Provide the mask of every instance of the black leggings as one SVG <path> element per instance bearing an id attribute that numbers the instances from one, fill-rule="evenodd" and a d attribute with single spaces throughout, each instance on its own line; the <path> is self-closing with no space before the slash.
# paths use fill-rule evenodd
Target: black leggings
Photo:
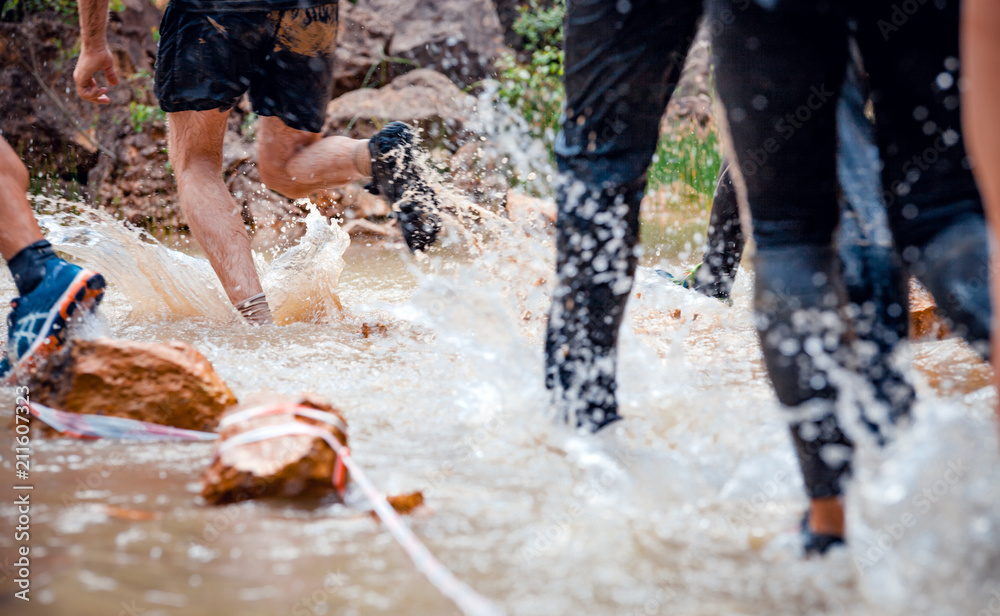
<path id="1" fill-rule="evenodd" d="M 701 0 L 568 0 L 565 27 L 565 55 L 566 117 L 555 150 L 564 180 L 557 189 L 557 280 L 546 338 L 546 383 L 554 392 L 558 413 L 576 425 L 594 430 L 619 419 L 615 394 L 616 348 L 619 329 L 636 268 L 639 231 L 639 205 L 645 188 L 646 174 L 658 141 L 660 121 L 679 77 L 687 51 L 695 35 L 702 8 Z"/>
<path id="2" fill-rule="evenodd" d="M 985 356 L 988 352 L 990 309 L 987 287 L 987 243 L 981 203 L 962 146 L 958 88 L 958 1 L 922 3 L 903 26 L 887 29 L 894 5 L 888 1 L 772 0 L 766 8 L 747 0 L 708 0 L 709 16 L 724 26 L 714 37 L 717 82 L 747 192 L 757 246 L 754 304 L 766 366 L 781 403 L 800 412 L 790 421 L 811 497 L 838 495 L 839 484 L 810 466 L 831 456 L 823 441 L 832 437 L 833 403 L 840 392 L 838 368 L 858 365 L 850 344 L 854 326 L 867 326 L 858 314 L 846 314 L 845 277 L 833 246 L 839 218 L 837 170 L 837 113 L 831 84 L 841 84 L 848 55 L 849 20 L 857 21 L 856 39 L 870 77 L 889 224 L 905 268 L 921 280 L 954 330 L 963 335 Z"/>
<path id="3" fill-rule="evenodd" d="M 890 424 L 908 415 L 914 398 L 913 390 L 892 363 L 893 354 L 899 342 L 907 337 L 909 324 L 908 287 L 888 226 L 878 170 L 880 159 L 875 140 L 875 129 L 864 110 L 867 98 L 864 72 L 855 53 L 836 102 L 838 141 L 837 172 L 841 218 L 836 238 L 840 267 L 854 321 L 856 340 L 861 350 L 855 357 L 856 367 L 874 385 L 876 398 L 888 409 Z M 704 256 L 692 288 L 708 296 L 723 299 L 729 298 L 744 247 L 744 239 L 740 223 L 737 194 L 731 178 L 730 158 L 724 156 L 713 198 Z M 875 418 L 866 418 L 866 422 L 882 438 L 880 422 Z"/>

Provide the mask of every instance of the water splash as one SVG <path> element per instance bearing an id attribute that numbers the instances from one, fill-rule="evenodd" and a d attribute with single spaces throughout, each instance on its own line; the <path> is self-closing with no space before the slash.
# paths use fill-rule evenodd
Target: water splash
<path id="1" fill-rule="evenodd" d="M 102 273 L 114 291 L 124 297 L 124 309 L 134 321 L 148 321 L 172 317 L 206 317 L 218 320 L 229 320 L 236 314 L 226 298 L 217 277 L 207 261 L 166 247 L 141 231 L 128 227 L 108 214 L 59 199 L 37 196 L 33 200 L 43 213 L 37 217 L 47 238 L 57 250 Z"/>
<path id="2" fill-rule="evenodd" d="M 343 310 L 337 291 L 339 279 L 345 267 L 344 254 L 350 244 L 350 238 L 336 221 L 328 221 L 309 203 L 307 216 L 304 221 L 306 232 L 299 242 L 275 258 L 266 269 L 261 282 L 268 299 L 275 322 L 280 325 L 296 322 L 309 322 L 318 323 L 339 317 Z"/>

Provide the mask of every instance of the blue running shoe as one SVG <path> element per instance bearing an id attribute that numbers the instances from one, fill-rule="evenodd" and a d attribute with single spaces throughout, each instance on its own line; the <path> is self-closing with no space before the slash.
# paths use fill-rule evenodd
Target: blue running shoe
<path id="1" fill-rule="evenodd" d="M 683 288 L 693 290 L 709 297 L 713 297 L 729 306 L 732 306 L 732 300 L 727 291 L 725 295 L 721 295 L 713 294 L 712 287 L 704 284 L 703 282 L 702 286 L 696 286 L 699 269 L 704 265 L 704 261 L 679 277 L 676 277 L 667 271 L 660 269 L 654 269 L 654 272 L 661 277 L 666 279 Z"/>
<path id="2" fill-rule="evenodd" d="M 654 269 L 655 273 L 664 278 L 665 278 L 686 289 L 693 289 L 696 281 L 697 273 L 703 263 L 700 263 L 678 278 L 666 271 L 661 269 Z"/>
<path id="3" fill-rule="evenodd" d="M 84 311 L 92 311 L 102 299 L 106 283 L 100 274 L 80 268 L 56 257 L 47 262 L 45 275 L 41 283 L 28 295 L 11 300 L 12 311 L 8 316 L 8 340 L 6 352 L 0 365 L 0 380 L 6 385 L 12 384 L 16 377 L 33 371 L 55 352 L 65 345 L 67 338 L 67 327 L 72 318 Z"/>

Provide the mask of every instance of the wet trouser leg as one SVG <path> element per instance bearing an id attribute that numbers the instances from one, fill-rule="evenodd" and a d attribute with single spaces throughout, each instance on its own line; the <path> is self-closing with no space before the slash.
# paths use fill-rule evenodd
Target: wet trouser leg
<path id="1" fill-rule="evenodd" d="M 940 4 L 925 5 L 917 28 L 908 23 L 905 38 L 874 32 L 878 11 L 891 12 L 891 2 L 838 3 L 777 0 L 766 10 L 754 3 L 739 11 L 740 2 L 711 0 L 711 12 L 732 11 L 737 18 L 715 41 L 719 87 L 744 177 L 758 245 L 756 304 L 767 367 L 781 402 L 791 407 L 836 396 L 828 378 L 839 360 L 822 351 L 844 347 L 845 322 L 828 300 L 843 287 L 836 279 L 830 289 L 831 272 L 825 259 L 817 256 L 829 243 L 835 222 L 831 152 L 835 126 L 825 108 L 828 84 L 839 74 L 846 54 L 846 15 L 852 13 L 861 25 L 857 39 L 872 81 L 885 186 L 890 223 L 904 260 L 934 295 L 957 330 L 974 343 L 985 341 L 989 320 L 989 302 L 985 282 L 985 234 L 978 199 L 960 147 L 957 92 L 950 102 L 942 67 L 955 66 L 957 22 L 953 33 Z M 815 447 L 815 435 L 824 433 L 816 407 L 811 416 L 791 425 L 811 497 L 831 496 L 828 478 L 812 476 L 810 462 L 823 470 L 843 457 L 826 455 L 829 446 Z M 767 160 L 757 160 L 774 132 L 780 135 Z M 787 281 L 811 276 L 812 288 L 799 279 L 799 288 Z M 810 459 L 810 448 L 823 454 L 818 462 Z M 807 325 L 817 312 L 824 313 L 815 326 Z"/>
<path id="2" fill-rule="evenodd" d="M 943 0 L 925 3 L 897 29 L 883 16 L 892 14 L 893 4 L 889 0 L 871 1 L 854 0 L 858 29 L 858 41 L 870 79 L 878 130 L 878 142 L 884 163 L 883 180 L 890 224 L 905 265 L 929 290 L 950 328 L 967 340 L 987 358 L 991 309 L 988 291 L 988 243 L 981 199 L 970 169 L 962 137 L 959 81 L 959 0 Z"/>
<path id="3" fill-rule="evenodd" d="M 894 364 L 894 354 L 900 342 L 907 338 L 909 328 L 908 283 L 890 233 L 878 170 L 880 161 L 873 125 L 865 116 L 864 108 L 867 97 L 857 62 L 849 62 L 837 109 L 838 152 L 837 167 L 841 193 L 841 219 L 837 236 L 838 252 L 848 300 L 847 316 L 853 322 L 856 367 L 873 387 L 877 408 L 862 403 L 861 418 L 882 440 L 884 427 L 908 416 L 915 397 L 914 390 Z"/>
<path id="4" fill-rule="evenodd" d="M 698 268 L 693 289 L 707 296 L 722 299 L 729 299 L 742 256 L 745 243 L 739 215 L 737 194 L 730 172 L 730 159 L 724 156 L 720 166 L 719 174 L 713 196 L 706 245 L 701 267 Z"/>
<path id="5" fill-rule="evenodd" d="M 853 319 L 858 368 L 873 385 L 876 399 L 884 405 L 888 418 L 878 413 L 863 413 L 864 421 L 881 436 L 882 427 L 908 415 L 915 396 L 913 389 L 892 362 L 897 345 L 908 336 L 908 286 L 889 230 L 878 171 L 880 161 L 872 122 L 865 117 L 866 94 L 856 62 L 849 62 L 837 106 L 838 147 L 837 173 L 841 188 L 841 220 L 837 235 L 838 253 L 848 301 L 848 314 Z M 720 174 L 713 199 L 703 264 L 698 270 L 694 288 L 709 297 L 728 298 L 744 246 L 735 189 L 730 176 L 730 162 L 727 156 L 720 166 Z"/>
<path id="6" fill-rule="evenodd" d="M 578 426 L 596 430 L 618 418 L 615 381 L 617 336 L 636 268 L 639 230 L 639 205 L 645 186 L 645 176 L 657 143 L 659 122 L 678 78 L 701 13 L 701 0 L 568 0 L 565 24 L 565 56 L 566 116 L 555 148 L 563 180 L 557 191 L 557 277 L 546 337 L 546 384 L 553 392 L 558 412 Z"/>
<path id="7" fill-rule="evenodd" d="M 756 274 L 754 305 L 765 364 L 779 400 L 794 414 L 790 426 L 810 498 L 832 497 L 841 493 L 841 478 L 849 468 L 850 441 L 837 425 L 834 407 L 838 367 L 846 361 L 848 326 L 840 314 L 847 298 L 833 241 L 839 217 L 836 159 L 836 103 L 848 57 L 846 23 L 806 0 L 778 0 L 769 10 L 743 0 L 709 0 L 710 15 L 725 24 L 713 41 L 716 58 L 716 84 L 725 106 L 735 154 L 746 188 L 757 248 L 754 265 Z"/>

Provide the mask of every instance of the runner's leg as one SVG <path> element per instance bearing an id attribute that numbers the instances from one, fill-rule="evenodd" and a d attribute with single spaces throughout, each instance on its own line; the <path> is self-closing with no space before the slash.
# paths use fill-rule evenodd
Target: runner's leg
<path id="1" fill-rule="evenodd" d="M 169 157 L 177 181 L 180 206 L 194 237 L 206 254 L 213 268 L 220 279 L 231 302 L 235 305 L 263 291 L 255 268 L 249 239 L 242 216 L 242 209 L 238 206 L 224 183 L 222 173 L 222 150 L 229 110 L 173 112 L 168 114 Z"/>
<path id="2" fill-rule="evenodd" d="M 558 415 L 580 427 L 596 430 L 618 419 L 615 378 L 618 334 L 638 258 L 639 206 L 645 187 L 645 178 L 659 135 L 659 122 L 680 73 L 687 50 L 694 37 L 702 3 L 694 0 L 636 0 L 624 3 L 613 0 L 580 0 L 567 4 L 565 52 L 566 117 L 555 149 L 564 180 L 557 193 L 557 279 L 546 337 L 546 384 L 553 393 Z"/>
<path id="3" fill-rule="evenodd" d="M 259 153 L 267 153 L 258 157 L 258 166 L 262 182 L 270 188 L 290 198 L 302 198 L 323 189 L 343 185 L 351 181 L 365 179 L 371 176 L 371 163 L 368 140 L 357 140 L 339 136 L 321 138 L 320 134 L 288 127 L 279 117 L 262 117 L 258 120 L 257 147 Z"/>
<path id="4" fill-rule="evenodd" d="M 0 137 L 0 219 L 3 223 L 0 227 L 0 253 L 6 261 L 10 261 L 21 250 L 32 243 L 44 240 L 26 197 L 29 186 L 29 178 L 28 171 L 6 140 Z"/>
<path id="5" fill-rule="evenodd" d="M 843 534 L 843 521 L 838 499 L 842 492 L 841 479 L 849 472 L 851 443 L 837 425 L 835 407 L 839 367 L 848 360 L 848 326 L 841 313 L 846 297 L 833 242 L 839 215 L 836 169 L 836 103 L 848 57 L 846 21 L 820 1 L 778 0 L 768 11 L 757 4 L 726 0 L 709 0 L 709 15 L 723 24 L 713 42 L 718 89 L 727 111 L 726 115 L 754 226 L 756 278 L 754 304 L 766 367 L 779 400 L 791 413 L 790 427 L 812 505 L 811 529 L 824 534 Z"/>
<path id="6" fill-rule="evenodd" d="M 974 156 L 976 177 L 984 198 L 994 246 L 1000 246 L 1000 116 L 997 112 L 996 101 L 1000 99 L 1000 74 L 996 71 L 1000 63 L 1000 40 L 996 35 L 1000 28 L 1000 5 L 993 0 L 968 0 L 963 4 L 962 29 L 962 53 L 963 73 L 969 84 L 963 95 L 964 113 L 962 120 L 969 143 L 970 153 Z M 991 271 L 992 303 L 1000 302 L 1000 262 L 994 251 Z M 994 362 L 1000 357 L 996 348 L 1000 343 L 1000 336 L 995 336 L 992 343 Z M 994 367 L 994 381 L 1000 386 L 1000 368 L 995 362 Z M 993 331 L 1000 331 L 1000 317 L 994 313 Z"/>
<path id="7" fill-rule="evenodd" d="M 859 13 L 858 41 L 870 77 L 878 129 L 878 141 L 884 163 L 883 174 L 890 224 L 905 265 L 929 290 L 951 330 L 967 339 L 984 357 L 989 357 L 989 331 L 991 311 L 988 289 L 989 263 L 986 228 L 981 198 L 968 162 L 962 135 L 959 83 L 959 0 L 943 0 L 925 5 L 908 19 L 906 26 L 886 34 L 878 26 L 880 16 L 891 12 L 893 4 L 888 0 L 873 2 L 856 0 Z"/>

